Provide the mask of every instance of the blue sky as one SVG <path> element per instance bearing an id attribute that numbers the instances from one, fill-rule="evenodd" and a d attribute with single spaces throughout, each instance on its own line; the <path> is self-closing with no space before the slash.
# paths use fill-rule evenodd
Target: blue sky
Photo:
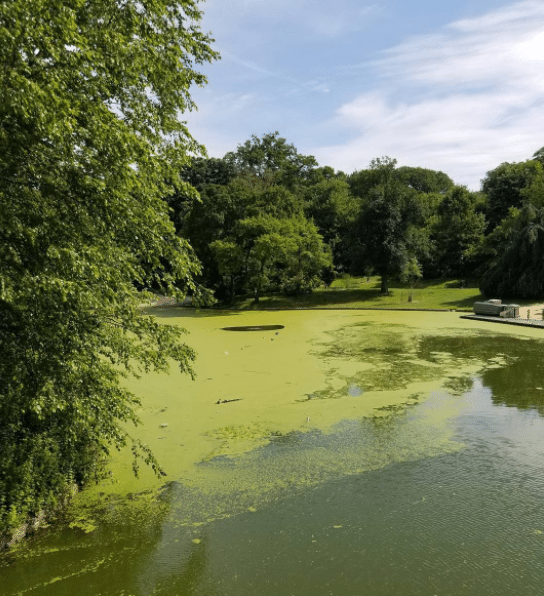
<path id="1" fill-rule="evenodd" d="M 444 3 L 426 0 L 208 0 L 200 5 L 204 12 L 201 28 L 212 33 L 222 59 L 199 69 L 208 76 L 208 86 L 192 90 L 199 111 L 183 115 L 196 139 L 205 145 L 210 156 L 219 157 L 251 137 L 278 130 L 301 153 L 315 155 L 320 165 L 329 165 L 347 173 L 367 167 L 372 158 L 386 155 L 396 158 L 399 164 L 443 170 L 456 182 L 477 191 L 486 172 L 505 161 L 523 161 L 544 145 L 544 0 L 503 1 L 497 0 L 452 0 Z"/>

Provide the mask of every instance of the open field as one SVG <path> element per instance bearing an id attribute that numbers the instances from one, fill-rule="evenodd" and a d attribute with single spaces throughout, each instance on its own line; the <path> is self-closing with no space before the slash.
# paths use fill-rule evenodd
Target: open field
<path id="1" fill-rule="evenodd" d="M 468 287 L 460 288 L 460 280 L 429 280 L 421 281 L 412 289 L 406 284 L 396 281 L 390 281 L 390 295 L 382 295 L 380 291 L 380 278 L 376 276 L 368 278 L 347 276 L 335 280 L 328 289 L 317 289 L 311 294 L 296 296 L 270 295 L 261 297 L 259 304 L 255 304 L 253 297 L 241 298 L 235 303 L 234 308 L 246 310 L 297 308 L 370 308 L 452 310 L 461 311 L 472 311 L 473 302 L 487 299 L 480 292 L 475 281 L 469 282 Z M 526 306 L 531 305 L 531 300 L 515 300 L 519 305 Z"/>

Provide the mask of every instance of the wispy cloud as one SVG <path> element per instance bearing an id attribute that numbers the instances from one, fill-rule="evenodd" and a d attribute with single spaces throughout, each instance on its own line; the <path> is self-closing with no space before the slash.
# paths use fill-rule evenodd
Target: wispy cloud
<path id="1" fill-rule="evenodd" d="M 206 18 L 214 31 L 240 31 L 240 24 L 244 28 L 248 25 L 257 27 L 262 34 L 266 29 L 274 29 L 278 33 L 282 30 L 289 34 L 296 29 L 299 34 L 329 38 L 334 38 L 347 32 L 361 30 L 369 26 L 373 20 L 386 14 L 385 4 L 379 3 L 360 4 L 359 0 L 337 0 L 333 3 L 329 0 L 231 0 L 227 3 L 223 0 L 207 0 L 204 7 Z"/>
<path id="2" fill-rule="evenodd" d="M 367 27 L 376 18 L 385 14 L 385 7 L 381 4 L 371 4 L 360 7 L 353 3 L 327 3 L 327 6 L 317 11 L 313 10 L 309 2 L 304 2 L 307 11 L 306 22 L 306 26 L 315 34 L 327 38 L 336 38 L 349 32 L 360 31 Z"/>
<path id="3" fill-rule="evenodd" d="M 388 154 L 405 164 L 444 170 L 457 181 L 476 189 L 485 172 L 505 161 L 524 160 L 544 143 L 544 121 L 542 114 L 544 95 L 544 1 L 526 0 L 475 18 L 456 21 L 434 34 L 415 36 L 384 52 L 379 59 L 357 67 L 371 68 L 379 78 L 371 93 L 364 93 L 338 108 L 333 124 L 355 132 L 350 141 L 342 145 L 314 148 L 313 152 L 320 161 L 348 171 L 365 167 L 373 157 Z"/>

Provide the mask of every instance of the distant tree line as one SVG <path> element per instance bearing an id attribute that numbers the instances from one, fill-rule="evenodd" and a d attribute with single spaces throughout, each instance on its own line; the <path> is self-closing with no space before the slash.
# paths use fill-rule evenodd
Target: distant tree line
<path id="1" fill-rule="evenodd" d="M 504 163 L 487 173 L 477 193 L 457 184 L 445 173 L 420 167 L 397 167 L 396 160 L 386 157 L 373 159 L 368 167 L 347 175 L 328 166 L 319 167 L 314 157 L 302 155 L 277 132 L 254 136 L 221 158 L 195 158 L 182 172 L 181 178 L 198 190 L 200 198 L 177 188 L 168 200 L 177 233 L 189 242 L 203 266 L 199 282 L 213 290 L 220 301 L 233 301 L 237 294 L 253 294 L 257 302 L 262 292 L 305 293 L 323 283 L 328 284 L 339 274 L 380 275 L 382 292 L 387 293 L 391 278 L 458 278 L 461 282 L 476 277 L 484 294 L 502 297 L 544 298 L 544 148 L 522 163 Z"/>

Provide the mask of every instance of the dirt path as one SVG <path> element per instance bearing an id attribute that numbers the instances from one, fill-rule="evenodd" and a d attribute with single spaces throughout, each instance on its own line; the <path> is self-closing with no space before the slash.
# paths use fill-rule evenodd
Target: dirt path
<path id="1" fill-rule="evenodd" d="M 537 304 L 527 307 L 520 307 L 520 316 L 523 318 L 542 319 L 542 315 L 544 308 L 544 304 Z"/>

